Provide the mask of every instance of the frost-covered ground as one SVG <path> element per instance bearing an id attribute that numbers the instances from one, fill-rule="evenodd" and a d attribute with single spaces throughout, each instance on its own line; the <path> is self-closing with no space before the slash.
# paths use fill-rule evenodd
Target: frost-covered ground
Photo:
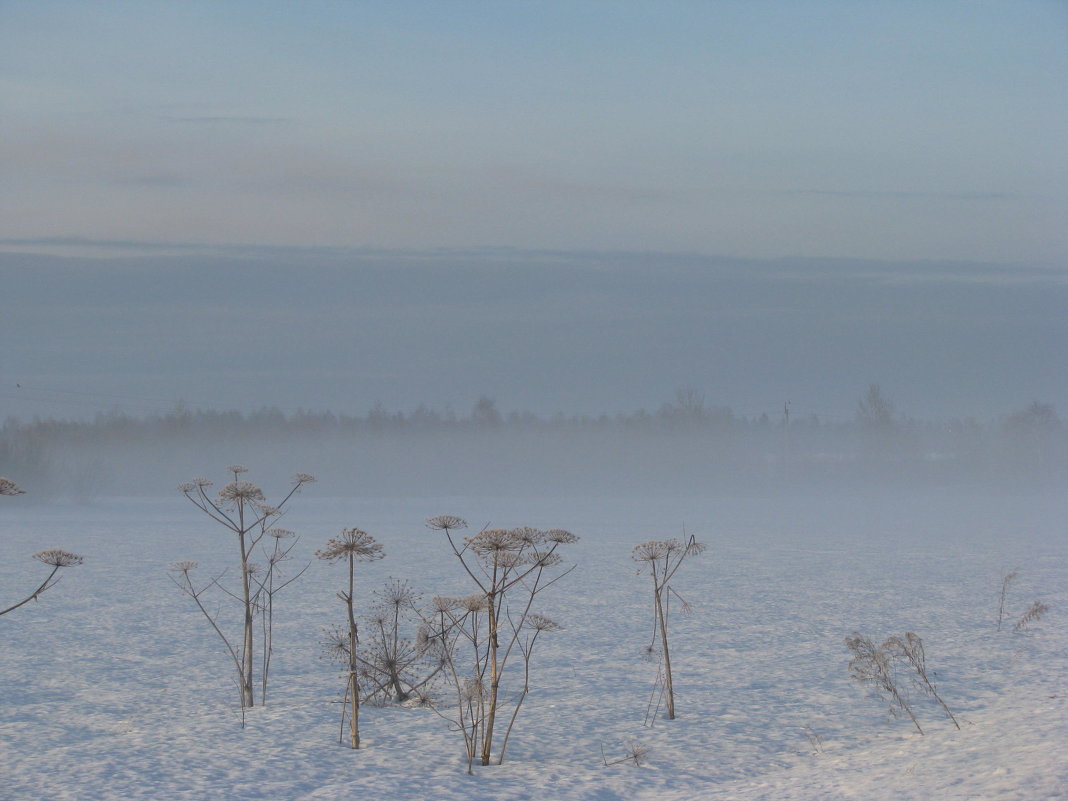
<path id="1" fill-rule="evenodd" d="M 269 705 L 249 711 L 243 730 L 227 657 L 190 602 L 167 578 L 170 562 L 194 558 L 206 568 L 229 564 L 233 541 L 182 498 L 101 500 L 90 506 L 36 506 L 24 498 L 0 498 L 0 601 L 14 601 L 44 573 L 29 555 L 46 547 L 64 547 L 87 557 L 42 598 L 0 619 L 0 798 L 18 801 L 45 799 L 440 799 L 1047 799 L 1068 798 L 1068 635 L 1068 499 L 1010 496 L 550 499 L 465 498 L 323 499 L 312 484 L 294 502 L 284 524 L 303 536 L 295 552 L 312 565 L 298 584 L 281 596 Z M 523 708 L 505 764 L 466 775 L 460 739 L 431 710 L 366 708 L 363 751 L 338 746 L 338 668 L 320 657 L 320 627 L 342 621 L 341 568 L 314 560 L 313 552 L 344 526 L 360 525 L 384 544 L 388 558 L 360 569 L 364 595 L 389 576 L 408 578 L 427 596 L 468 591 L 441 535 L 423 528 L 425 517 L 445 512 L 464 516 L 474 525 L 564 527 L 582 538 L 568 553 L 579 567 L 543 597 L 540 608 L 567 628 L 545 639 L 535 656 L 534 691 Z M 711 547 L 684 567 L 674 584 L 696 607 L 696 615 L 675 618 L 672 634 L 679 719 L 642 726 L 656 667 L 642 656 L 650 624 L 648 578 L 637 576 L 628 552 L 639 541 L 682 534 L 683 524 Z M 944 698 L 963 721 L 958 732 L 930 702 L 918 702 L 923 738 L 849 680 L 843 639 L 855 629 L 879 639 L 911 629 L 923 637 Z M 1051 613 L 1024 633 L 994 630 L 1001 576 L 1015 567 L 1021 572 L 1008 597 L 1009 627 L 1034 599 L 1050 603 Z M 620 757 L 626 743 L 642 743 L 652 750 L 646 766 L 603 766 L 601 752 Z"/>

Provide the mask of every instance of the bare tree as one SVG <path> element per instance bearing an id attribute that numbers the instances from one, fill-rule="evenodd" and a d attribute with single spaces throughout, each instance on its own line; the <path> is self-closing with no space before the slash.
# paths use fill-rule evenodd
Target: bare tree
<path id="1" fill-rule="evenodd" d="M 305 484 L 315 481 L 314 477 L 298 472 L 291 488 L 277 505 L 269 504 L 259 486 L 241 478 L 248 468 L 233 464 L 228 470 L 234 478 L 213 497 L 207 493 L 213 482 L 202 478 L 180 485 L 179 490 L 202 512 L 236 536 L 239 554 L 240 586 L 236 593 L 221 583 L 225 570 L 200 585 L 194 584 L 191 573 L 198 567 L 196 562 L 184 561 L 172 565 L 172 579 L 183 592 L 190 596 L 223 642 L 235 666 L 242 708 L 254 706 L 255 616 L 263 613 L 273 621 L 273 595 L 297 577 L 276 584 L 276 569 L 291 550 L 278 544 L 287 536 L 274 537 L 274 549 L 263 552 L 267 567 L 262 567 L 252 560 L 256 549 L 261 546 L 283 514 L 285 505 Z M 216 614 L 208 610 L 203 601 L 204 592 L 216 589 L 240 604 L 242 616 L 241 639 L 236 641 L 219 626 Z M 270 621 L 265 621 L 261 654 L 261 688 L 265 693 L 270 660 Z"/>
<path id="2" fill-rule="evenodd" d="M 476 588 L 476 593 L 461 599 L 436 598 L 428 636 L 437 641 L 455 693 L 456 706 L 453 718 L 436 705 L 434 710 L 449 718 L 464 735 L 469 771 L 477 754 L 482 765 L 490 765 L 497 719 L 510 706 L 511 713 L 496 763 L 503 762 L 508 737 L 530 688 L 531 657 L 538 635 L 559 628 L 554 622 L 531 611 L 534 598 L 573 569 L 557 571 L 562 562 L 557 548 L 578 541 L 574 534 L 560 529 L 545 531 L 530 527 L 510 529 L 486 529 L 458 543 L 452 533 L 467 526 L 461 518 L 446 515 L 429 519 L 427 524 L 430 529 L 444 532 L 453 553 Z M 509 662 L 515 654 L 524 661 L 523 684 L 510 697 L 501 691 Z"/>
<path id="3" fill-rule="evenodd" d="M 894 405 L 883 393 L 879 384 L 873 383 L 869 387 L 865 396 L 857 402 L 857 418 L 865 428 L 872 431 L 885 432 L 894 428 Z"/>
<path id="4" fill-rule="evenodd" d="M 905 695 L 897 683 L 891 655 L 883 648 L 877 647 L 870 638 L 855 632 L 844 641 L 853 656 L 849 664 L 850 676 L 858 682 L 871 685 L 879 696 L 890 703 L 890 713 L 896 717 L 902 712 L 908 715 L 918 732 L 923 736 L 923 731 Z"/>
<path id="5" fill-rule="evenodd" d="M 692 534 L 685 542 L 676 538 L 643 542 L 632 549 L 632 558 L 648 569 L 652 579 L 654 598 L 654 622 L 650 652 L 655 651 L 658 637 L 660 641 L 660 653 L 662 668 L 664 694 L 666 698 L 666 716 L 670 720 L 675 718 L 675 709 L 668 634 L 668 625 L 670 613 L 670 602 L 672 595 L 683 603 L 684 609 L 688 607 L 680 595 L 671 588 L 670 582 L 687 558 L 698 555 L 706 550 L 706 544 L 697 542 Z"/>
<path id="6" fill-rule="evenodd" d="M 899 662 L 909 667 L 914 672 L 913 681 L 920 691 L 937 701 L 958 730 L 960 729 L 959 723 L 945 702 L 939 694 L 927 670 L 924 646 L 921 638 L 913 632 L 906 632 L 903 638 L 895 636 L 891 637 L 884 642 L 882 649 Z"/>
<path id="7" fill-rule="evenodd" d="M 342 731 L 347 711 L 349 719 L 349 742 L 352 749 L 360 748 L 359 721 L 359 683 L 358 679 L 359 665 L 357 651 L 359 639 L 354 607 L 354 589 L 355 563 L 378 560 L 384 556 L 383 548 L 370 534 L 358 528 L 345 528 L 339 536 L 328 540 L 326 547 L 315 554 L 321 559 L 332 562 L 343 561 L 347 564 L 347 588 L 336 595 L 346 604 L 347 618 L 347 630 L 340 636 L 340 632 L 336 632 L 332 643 L 334 651 L 347 662 L 348 671 L 342 718 Z"/>
<path id="8" fill-rule="evenodd" d="M 83 557 L 61 549 L 49 549 L 33 554 L 33 558 L 52 567 L 51 571 L 41 583 L 27 596 L 22 600 L 0 611 L 0 617 L 22 606 L 32 600 L 37 600 L 40 595 L 57 584 L 60 578 L 58 574 L 61 568 L 83 564 Z M 4 477 L 0 477 L 0 496 L 13 496 L 24 494 L 23 490 L 13 481 Z"/>

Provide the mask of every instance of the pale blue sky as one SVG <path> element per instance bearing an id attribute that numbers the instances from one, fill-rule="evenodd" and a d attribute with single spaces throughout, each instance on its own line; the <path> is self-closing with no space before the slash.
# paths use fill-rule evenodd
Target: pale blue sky
<path id="1" fill-rule="evenodd" d="M 0 5 L 0 87 L 3 109 L 0 239 L 71 237 L 152 242 L 401 247 L 484 247 L 695 252 L 749 257 L 814 256 L 1063 264 L 1068 249 L 1068 4 L 1061 2 L 505 2 L 204 2 L 46 2 Z"/>
<path id="2" fill-rule="evenodd" d="M 908 415 L 990 417 L 1042 400 L 1068 413 L 1068 313 L 1068 3 L 1058 1 L 522 2 L 65 2 L 0 2 L 0 416 L 75 415 L 110 409 L 165 410 L 181 399 L 200 407 L 251 409 L 264 405 L 364 413 L 376 401 L 407 410 L 422 402 L 464 411 L 484 393 L 506 408 L 589 413 L 653 408 L 687 385 L 744 415 L 775 414 L 789 398 L 797 414 L 847 420 L 869 383 L 878 381 Z"/>

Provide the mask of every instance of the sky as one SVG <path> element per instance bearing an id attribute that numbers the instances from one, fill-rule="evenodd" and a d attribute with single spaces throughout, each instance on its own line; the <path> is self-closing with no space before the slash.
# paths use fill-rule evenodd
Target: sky
<path id="1" fill-rule="evenodd" d="M 880 381 L 917 414 L 1005 412 L 1035 396 L 1068 407 L 1060 366 L 1068 241 L 1068 9 L 1064 2 L 715 2 L 63 3 L 0 3 L 0 274 L 4 275 L 0 401 L 21 417 L 196 398 L 213 407 L 281 406 L 363 412 L 376 400 L 405 409 L 420 403 L 464 409 L 483 393 L 512 408 L 583 413 L 655 404 L 683 385 L 697 386 L 712 402 L 759 414 L 796 393 L 813 412 L 847 416 L 869 382 Z M 276 328 L 250 299 L 265 295 L 271 286 Z"/>

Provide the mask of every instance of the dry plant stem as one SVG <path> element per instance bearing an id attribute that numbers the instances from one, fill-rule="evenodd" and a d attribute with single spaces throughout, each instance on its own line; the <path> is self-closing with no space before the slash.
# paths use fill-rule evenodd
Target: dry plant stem
<path id="1" fill-rule="evenodd" d="M 33 558 L 52 566 L 52 570 L 46 578 L 24 599 L 0 611 L 1 616 L 21 607 L 32 600 L 37 600 L 41 594 L 57 584 L 59 580 L 57 573 L 63 567 L 80 565 L 84 557 L 59 549 L 50 549 L 33 554 Z M 25 492 L 14 482 L 4 477 L 0 477 L 0 496 L 17 496 Z"/>
<path id="2" fill-rule="evenodd" d="M 653 582 L 654 602 L 654 621 L 653 644 L 659 635 L 663 673 L 663 686 L 666 703 L 666 717 L 670 720 L 676 719 L 668 633 L 669 605 L 671 593 L 678 596 L 669 584 L 687 557 L 701 554 L 707 547 L 690 536 L 685 542 L 674 538 L 660 541 L 648 541 L 637 546 L 632 551 L 632 559 L 648 565 Z"/>
<path id="3" fill-rule="evenodd" d="M 224 644 L 235 666 L 239 679 L 239 689 L 243 689 L 240 679 L 242 675 L 242 663 L 238 653 L 231 643 L 229 639 L 217 624 L 215 617 L 211 615 L 205 607 L 200 597 L 204 590 L 196 590 L 189 576 L 189 568 L 180 571 L 182 575 L 182 582 L 171 577 L 178 587 L 192 598 L 201 612 Z"/>
<path id="4" fill-rule="evenodd" d="M 522 689 L 517 699 L 503 739 L 498 758 L 498 765 L 503 763 L 505 753 L 509 737 L 523 702 L 530 691 L 530 671 L 532 654 L 535 642 L 542 629 L 536 628 L 531 636 L 520 645 L 524 664 L 524 681 Z M 514 632 L 518 636 L 518 629 L 514 627 Z"/>
<path id="5" fill-rule="evenodd" d="M 890 656 L 884 649 L 875 646 L 870 638 L 855 633 L 846 639 L 846 645 L 854 655 L 848 666 L 853 679 L 859 682 L 872 684 L 880 695 L 891 698 L 891 712 L 898 710 L 904 711 L 909 716 L 920 735 L 924 734 L 910 706 L 900 692 L 894 679 Z"/>
<path id="6" fill-rule="evenodd" d="M 317 552 L 318 558 L 329 561 L 345 560 L 347 564 L 347 591 L 338 592 L 337 597 L 346 604 L 347 624 L 347 641 L 344 647 L 347 664 L 346 694 L 342 717 L 344 721 L 346 704 L 349 718 L 349 746 L 357 750 L 360 746 L 359 721 L 359 685 L 358 676 L 359 662 L 357 650 L 359 641 L 357 622 L 354 612 L 355 568 L 356 561 L 371 561 L 381 558 L 384 554 L 381 546 L 367 533 L 357 528 L 347 528 L 337 537 L 330 539 L 325 548 Z"/>
<path id="7" fill-rule="evenodd" d="M 22 606 L 32 600 L 36 600 L 39 595 L 54 585 L 53 578 L 60 568 L 56 565 L 48 576 L 31 594 L 21 601 L 1 611 L 0 616 L 8 613 Z"/>
<path id="8" fill-rule="evenodd" d="M 344 598 L 347 607 L 349 652 L 349 666 L 347 691 L 350 697 L 350 747 L 357 750 L 360 746 L 359 727 L 359 688 L 356 655 L 358 639 L 358 632 L 353 609 L 354 577 L 354 559 L 351 553 L 348 560 L 348 592 Z"/>
<path id="9" fill-rule="evenodd" d="M 463 735 L 467 764 L 467 774 L 473 774 L 473 764 L 477 748 L 479 720 L 478 707 L 470 690 L 472 686 L 461 673 L 456 658 L 462 640 L 469 640 L 477 656 L 480 644 L 477 634 L 477 613 L 470 611 L 459 617 L 444 606 L 445 599 L 439 599 L 436 635 L 442 649 L 443 661 L 455 693 L 457 717 L 452 718 L 444 714 L 436 704 L 432 706 L 436 714 L 451 723 Z"/>
<path id="10" fill-rule="evenodd" d="M 498 715 L 505 715 L 508 703 L 513 705 L 496 763 L 502 763 L 506 745 L 530 685 L 530 654 L 538 632 L 557 628 L 553 622 L 531 613 L 533 598 L 569 571 L 545 581 L 545 570 L 561 562 L 555 551 L 559 545 L 576 541 L 575 536 L 561 530 L 545 531 L 529 528 L 483 530 L 459 544 L 452 536 L 452 530 L 467 526 L 460 518 L 445 516 L 428 520 L 428 528 L 444 531 L 452 551 L 479 592 L 450 605 L 439 598 L 442 618 L 438 634 L 444 647 L 449 674 L 456 688 L 458 703 L 454 724 L 463 731 L 470 761 L 477 754 L 481 765 L 491 765 Z M 509 661 L 518 648 L 525 662 L 523 689 L 507 702 L 501 692 Z M 459 668 L 460 642 L 470 659 L 470 672 Z M 536 629 L 530 637 L 523 637 L 528 626 Z"/>
<path id="11" fill-rule="evenodd" d="M 667 622 L 664 610 L 664 604 L 661 588 L 654 592 L 655 604 L 661 639 L 662 653 L 664 665 L 664 688 L 666 695 L 666 715 L 669 720 L 675 719 L 675 710 L 671 666 L 668 639 Z M 654 585 L 657 580 L 654 566 Z"/>
<path id="12" fill-rule="evenodd" d="M 240 647 L 234 647 L 218 626 L 213 617 L 201 608 L 230 650 L 237 655 L 240 694 L 242 707 L 253 706 L 255 702 L 254 683 L 255 632 L 254 620 L 264 586 L 263 582 L 257 583 L 253 575 L 252 552 L 268 533 L 271 524 L 282 516 L 284 506 L 304 484 L 315 480 L 310 476 L 298 473 L 294 485 L 277 506 L 267 505 L 262 490 L 251 483 L 240 478 L 247 468 L 235 465 L 228 468 L 234 480 L 221 490 L 216 500 L 206 493 L 212 483 L 201 478 L 178 488 L 194 505 L 210 518 L 234 533 L 238 541 L 241 575 L 241 587 L 237 597 L 242 609 L 242 627 Z M 198 591 L 193 588 L 186 569 L 184 573 L 189 594 L 197 596 L 210 586 L 215 586 L 234 597 L 218 583 L 222 573 Z M 269 663 L 269 645 L 265 642 L 260 688 L 265 690 Z M 268 570 L 268 578 L 275 566 L 270 564 Z"/>
<path id="13" fill-rule="evenodd" d="M 272 529 L 267 532 L 275 538 L 274 547 L 268 558 L 268 567 L 265 576 L 258 586 L 254 595 L 261 617 L 261 645 L 262 649 L 261 664 L 261 704 L 266 704 L 269 673 L 273 651 L 273 605 L 275 595 L 300 577 L 307 570 L 308 564 L 291 578 L 281 583 L 276 583 L 279 564 L 288 559 L 296 540 L 287 547 L 282 548 L 281 539 L 293 536 L 291 532 Z"/>
<path id="14" fill-rule="evenodd" d="M 1001 632 L 1004 615 L 1004 609 L 1006 597 L 1009 586 L 1018 576 L 1018 570 L 1014 570 L 1004 576 L 1000 595 L 997 624 L 997 630 Z"/>
<path id="15" fill-rule="evenodd" d="M 32 600 L 37 600 L 39 595 L 51 588 L 59 581 L 58 577 L 53 580 L 60 568 L 60 565 L 54 565 L 53 569 L 46 579 L 29 595 L 21 601 L 1 611 L 0 616 L 8 613 L 22 606 Z"/>
<path id="16" fill-rule="evenodd" d="M 1013 631 L 1018 632 L 1026 628 L 1030 623 L 1038 621 L 1048 612 L 1050 607 L 1046 604 L 1036 600 L 1014 626 Z"/>
<path id="17" fill-rule="evenodd" d="M 959 723 L 947 705 L 938 693 L 926 670 L 924 647 L 921 638 L 912 632 L 906 632 L 904 639 L 896 637 L 889 638 L 883 645 L 883 649 L 904 662 L 916 673 L 916 680 L 920 690 L 935 699 L 958 730 L 960 730 Z"/>

